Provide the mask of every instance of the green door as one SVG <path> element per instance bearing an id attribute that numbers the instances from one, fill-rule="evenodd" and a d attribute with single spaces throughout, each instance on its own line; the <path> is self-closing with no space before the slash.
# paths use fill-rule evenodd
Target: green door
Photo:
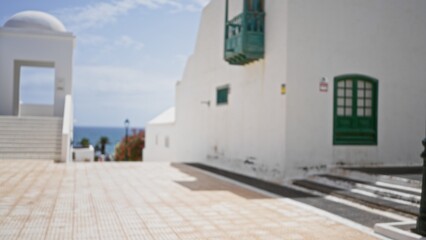
<path id="1" fill-rule="evenodd" d="M 361 75 L 346 75 L 336 77 L 334 81 L 334 129 L 333 140 L 335 145 L 377 145 L 377 104 L 378 82 L 376 79 Z"/>

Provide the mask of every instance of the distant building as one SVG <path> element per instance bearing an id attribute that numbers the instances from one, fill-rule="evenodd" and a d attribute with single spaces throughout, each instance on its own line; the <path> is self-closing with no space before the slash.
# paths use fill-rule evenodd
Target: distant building
<path id="1" fill-rule="evenodd" d="M 148 123 L 149 127 L 149 133 L 151 137 L 146 140 L 145 145 L 145 149 L 143 152 L 143 161 L 176 161 L 176 147 L 177 143 L 175 142 L 176 138 L 175 133 L 175 108 L 170 108 L 152 120 Z"/>
<path id="2" fill-rule="evenodd" d="M 225 0 L 212 0 L 203 12 L 194 54 L 189 58 L 183 77 L 176 87 L 176 120 L 173 128 L 168 127 L 163 130 L 173 132 L 171 140 L 176 152 L 175 161 L 198 162 L 267 180 L 279 182 L 336 165 L 365 166 L 403 166 L 420 164 L 421 140 L 424 136 L 426 117 L 426 1 L 412 0 L 328 0 L 324 1 L 304 0 L 231 0 L 227 9 Z M 153 142 L 162 126 L 149 124 L 147 128 L 147 142 Z M 160 159 L 161 153 L 147 155 L 149 161 Z M 147 144 L 147 151 L 151 151 L 151 146 Z"/>
<path id="3" fill-rule="evenodd" d="M 0 138 L 0 159 L 50 159 L 58 161 L 68 161 L 71 157 L 70 144 L 72 137 L 73 120 L 72 115 L 72 86 L 73 52 L 75 45 L 75 37 L 72 33 L 67 31 L 63 24 L 55 17 L 44 12 L 32 11 L 24 11 L 16 14 L 6 21 L 0 29 L 0 127 L 1 131 Z M 48 90 L 53 92 L 54 99 L 52 104 L 33 104 L 20 101 L 21 89 L 21 67 L 38 67 L 54 69 L 54 79 L 53 88 Z"/>

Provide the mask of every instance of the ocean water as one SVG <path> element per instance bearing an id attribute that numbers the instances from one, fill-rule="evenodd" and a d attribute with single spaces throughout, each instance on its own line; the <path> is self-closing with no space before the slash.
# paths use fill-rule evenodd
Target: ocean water
<path id="1" fill-rule="evenodd" d="M 125 136 L 125 131 L 124 127 L 120 128 L 120 127 L 115 128 L 113 127 L 90 127 L 74 126 L 74 144 L 76 147 L 83 138 L 89 138 L 90 144 L 94 146 L 98 143 L 100 138 L 104 136 L 108 137 L 110 144 L 106 145 L 106 154 L 114 154 L 116 144 L 118 144 Z M 129 128 L 129 136 L 132 132 Z"/>

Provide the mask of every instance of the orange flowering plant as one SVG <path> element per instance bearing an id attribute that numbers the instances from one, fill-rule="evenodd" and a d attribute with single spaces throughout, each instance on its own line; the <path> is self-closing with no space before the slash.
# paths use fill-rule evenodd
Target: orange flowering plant
<path id="1" fill-rule="evenodd" d="M 143 160 L 142 155 L 142 149 L 144 148 L 145 142 L 145 132 L 144 130 L 140 130 L 132 129 L 132 134 L 128 136 L 127 143 L 126 142 L 126 137 L 123 138 L 119 144 L 117 144 L 115 151 L 115 160 L 118 161 L 128 160 L 133 161 L 141 161 Z"/>

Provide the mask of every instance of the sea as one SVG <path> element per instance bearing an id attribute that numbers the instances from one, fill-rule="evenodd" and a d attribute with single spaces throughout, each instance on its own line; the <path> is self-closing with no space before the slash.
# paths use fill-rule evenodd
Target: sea
<path id="1" fill-rule="evenodd" d="M 115 151 L 115 147 L 125 136 L 125 127 L 96 127 L 78 126 L 74 126 L 74 146 L 78 146 L 80 142 L 84 138 L 89 138 L 90 144 L 94 146 L 98 143 L 100 138 L 104 136 L 108 137 L 110 144 L 106 145 L 106 154 L 113 155 Z M 129 128 L 129 134 L 133 133 Z"/>

